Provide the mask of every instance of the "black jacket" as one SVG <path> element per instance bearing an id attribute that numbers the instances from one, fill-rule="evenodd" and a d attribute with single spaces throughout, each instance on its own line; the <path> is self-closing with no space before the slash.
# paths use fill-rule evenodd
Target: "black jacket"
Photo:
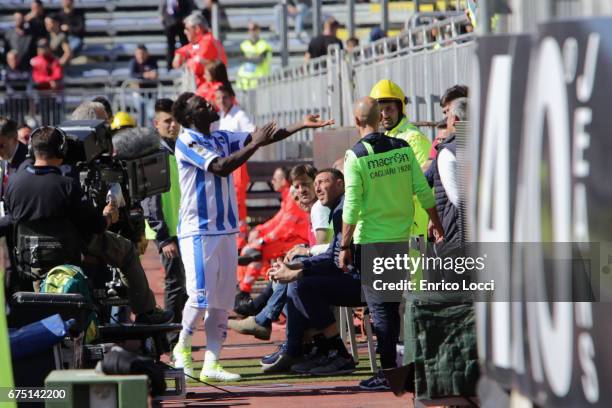
<path id="1" fill-rule="evenodd" d="M 459 208 L 452 204 L 447 195 L 442 183 L 438 169 L 437 159 L 432 165 L 433 169 L 433 183 L 436 202 L 436 209 L 444 230 L 444 242 L 463 242 L 463 235 L 461 215 Z M 456 150 L 455 135 L 451 134 L 444 142 L 439 144 L 436 148 L 439 154 L 443 149 L 447 149 L 454 155 L 456 155 Z"/>
<path id="2" fill-rule="evenodd" d="M 90 241 L 93 234 L 100 233 L 106 229 L 106 220 L 99 211 L 95 209 L 89 201 L 84 200 L 84 195 L 78 183 L 73 178 L 62 175 L 61 170 L 56 167 L 27 165 L 10 179 L 6 193 L 6 205 L 13 224 L 21 223 L 44 222 L 51 220 L 68 223 L 75 227 L 84 246 Z"/>

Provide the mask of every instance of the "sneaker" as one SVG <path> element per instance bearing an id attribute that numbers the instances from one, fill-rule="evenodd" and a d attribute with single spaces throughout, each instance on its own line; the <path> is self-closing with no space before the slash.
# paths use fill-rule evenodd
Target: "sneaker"
<path id="1" fill-rule="evenodd" d="M 256 315 L 258 313 L 256 309 L 252 298 L 248 297 L 236 304 L 234 308 L 234 312 L 239 315 L 247 317 Z"/>
<path id="2" fill-rule="evenodd" d="M 228 327 L 233 330 L 239 333 L 243 334 L 252 335 L 256 338 L 262 340 L 269 340 L 271 336 L 272 327 L 265 327 L 260 325 L 255 321 L 255 317 L 251 316 L 241 320 L 230 320 L 228 323 Z"/>
<path id="3" fill-rule="evenodd" d="M 247 303 L 252 302 L 252 299 L 250 293 L 242 291 L 239 291 L 236 295 L 235 297 L 234 308 L 237 308 L 243 304 Z"/>
<path id="4" fill-rule="evenodd" d="M 287 349 L 287 345 L 285 341 L 278 346 L 276 351 L 270 354 L 266 355 L 260 360 L 260 364 L 263 365 L 268 364 L 272 364 L 277 359 L 280 354 L 286 353 Z"/>
<path id="5" fill-rule="evenodd" d="M 262 366 L 262 372 L 266 373 L 279 372 L 285 372 L 290 370 L 292 366 L 300 362 L 302 360 L 297 357 L 293 357 L 286 353 L 279 353 L 274 360 L 267 364 L 263 363 Z"/>
<path id="6" fill-rule="evenodd" d="M 373 376 L 369 379 L 363 380 L 359 383 L 359 388 L 365 390 L 390 390 L 389 384 L 381 371 L 377 371 L 379 372 Z"/>
<path id="7" fill-rule="evenodd" d="M 311 349 L 310 353 L 305 356 L 304 361 L 294 365 L 291 367 L 291 371 L 300 374 L 308 374 L 312 369 L 321 365 L 323 361 L 327 358 L 327 354 L 320 352 L 320 350 L 316 345 Z"/>
<path id="8" fill-rule="evenodd" d="M 178 343 L 177 343 L 172 352 L 174 363 L 175 368 L 183 368 L 183 371 L 186 376 L 192 377 L 194 376 L 193 367 L 193 363 L 192 359 L 191 348 L 183 347 Z"/>
<path id="9" fill-rule="evenodd" d="M 308 373 L 319 376 L 336 375 L 347 374 L 354 372 L 356 369 L 356 364 L 351 356 L 345 357 L 340 355 L 337 350 L 331 350 L 326 358 L 320 361 L 320 365 L 311 369 Z"/>
<path id="10" fill-rule="evenodd" d="M 200 376 L 200 381 L 206 382 L 217 381 L 223 382 L 236 381 L 240 380 L 241 376 L 238 374 L 229 372 L 224 369 L 218 361 L 207 367 L 203 367 Z"/>
<path id="11" fill-rule="evenodd" d="M 150 325 L 163 324 L 169 323 L 173 320 L 174 316 L 173 312 L 168 310 L 164 310 L 156 306 L 152 311 L 145 313 L 138 314 L 136 318 L 135 323 Z"/>

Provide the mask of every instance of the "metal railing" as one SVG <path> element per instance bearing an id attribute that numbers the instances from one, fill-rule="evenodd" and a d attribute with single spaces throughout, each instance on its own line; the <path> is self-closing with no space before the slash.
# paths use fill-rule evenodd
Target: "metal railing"
<path id="1" fill-rule="evenodd" d="M 471 72 L 474 34 L 465 32 L 462 28 L 469 22 L 465 16 L 461 15 L 424 26 L 409 29 L 394 37 L 386 38 L 358 48 L 349 53 L 342 51 L 336 46 L 331 46 L 328 55 L 299 66 L 284 68 L 260 80 L 257 88 L 249 92 L 244 92 L 237 96 L 243 108 L 253 116 L 257 125 L 274 120 L 283 125 L 298 120 L 306 113 L 317 113 L 325 117 L 334 117 L 338 126 L 353 126 L 352 105 L 355 99 L 369 94 L 371 88 L 379 79 L 388 78 L 400 85 L 408 98 L 407 113 L 411 121 L 432 121 L 440 117 L 439 98 L 448 87 L 458 83 L 467 83 Z M 302 134 L 277 145 L 277 158 L 309 158 L 312 132 Z"/>

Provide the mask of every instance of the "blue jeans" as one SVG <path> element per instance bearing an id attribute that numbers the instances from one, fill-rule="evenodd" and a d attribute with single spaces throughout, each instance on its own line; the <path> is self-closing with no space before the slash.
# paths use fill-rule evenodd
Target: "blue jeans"
<path id="1" fill-rule="evenodd" d="M 258 325 L 266 327 L 271 327 L 272 322 L 278 320 L 279 316 L 285 305 L 287 294 L 287 284 L 277 283 L 273 283 L 273 292 L 265 307 L 255 316 L 255 320 Z"/>
<path id="2" fill-rule="evenodd" d="M 77 36 L 69 35 L 68 38 L 68 42 L 73 55 L 74 56 L 75 56 L 80 52 L 83 45 L 83 39 Z"/>
<path id="3" fill-rule="evenodd" d="M 297 9 L 297 14 L 292 14 L 288 13 L 288 18 L 292 17 L 295 18 L 295 31 L 298 35 L 304 31 L 303 28 L 304 20 L 311 12 L 310 8 L 302 3 L 298 3 L 296 7 Z M 281 35 L 282 15 L 282 6 L 277 4 L 274 8 L 275 24 L 275 28 L 276 34 Z"/>

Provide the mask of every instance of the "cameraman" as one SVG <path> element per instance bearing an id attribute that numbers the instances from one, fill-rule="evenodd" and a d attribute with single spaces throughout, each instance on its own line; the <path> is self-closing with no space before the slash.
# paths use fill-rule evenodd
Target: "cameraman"
<path id="1" fill-rule="evenodd" d="M 172 313 L 165 312 L 156 307 L 154 296 L 149 286 L 134 246 L 129 240 L 105 229 L 118 220 L 118 210 L 112 202 L 105 207 L 102 217 L 85 198 L 79 184 L 72 178 L 62 175 L 60 168 L 66 151 L 65 134 L 59 129 L 52 127 L 42 127 L 33 132 L 30 141 L 35 160 L 34 165 L 27 165 L 12 177 L 7 188 L 6 197 L 7 206 L 15 226 L 29 224 L 35 228 L 39 225 L 56 226 L 52 230 L 59 235 L 65 231 L 76 230 L 77 235 L 63 234 L 65 249 L 76 248 L 80 251 L 68 251 L 67 256 L 71 262 L 78 262 L 78 252 L 84 252 L 102 259 L 108 264 L 120 268 L 124 282 L 127 286 L 130 305 L 136 314 L 136 323 L 159 324 L 172 320 Z"/>

